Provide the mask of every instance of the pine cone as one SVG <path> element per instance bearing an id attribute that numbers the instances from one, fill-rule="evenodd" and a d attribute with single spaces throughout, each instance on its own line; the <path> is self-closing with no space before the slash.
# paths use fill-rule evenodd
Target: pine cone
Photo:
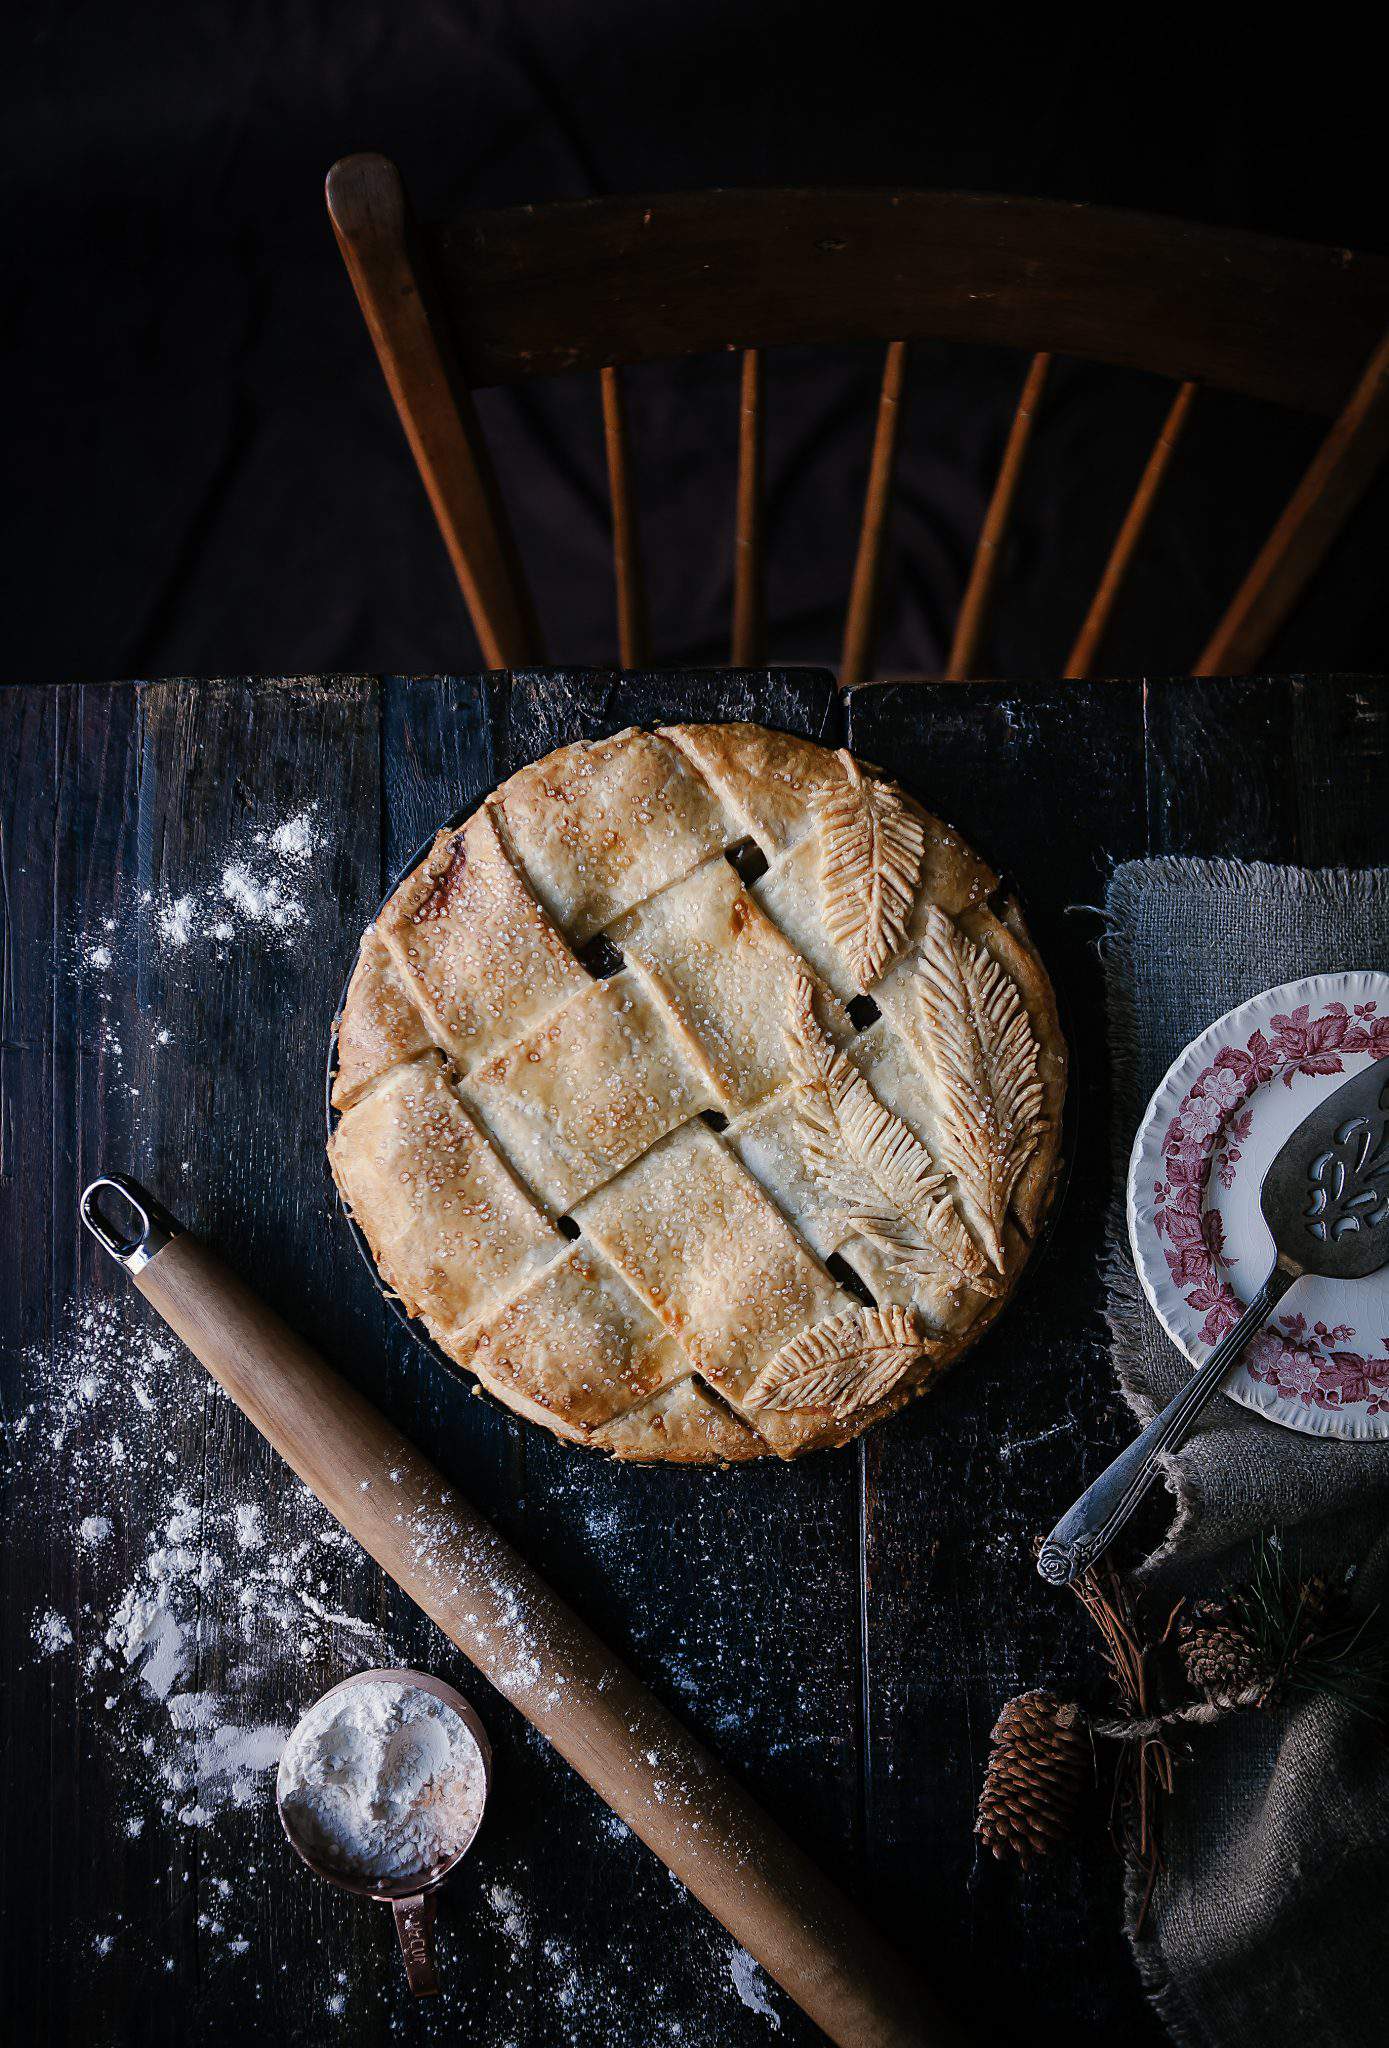
<path id="1" fill-rule="evenodd" d="M 1269 1674 L 1254 1642 L 1228 1603 L 1216 1600 L 1200 1601 L 1181 1618 L 1178 1635 L 1178 1653 L 1188 1681 L 1217 1705 L 1233 1705 L 1245 1694 L 1268 1683 Z"/>
<path id="2" fill-rule="evenodd" d="M 1060 1702 L 1048 1692 L 1034 1689 L 1006 1703 L 992 1731 L 990 1754 L 974 1832 L 997 1859 L 1013 1853 L 1025 1868 L 1033 1855 L 1043 1853 L 1073 1831 L 1081 1792 L 1089 1767 L 1089 1748 L 1076 1706 Z"/>

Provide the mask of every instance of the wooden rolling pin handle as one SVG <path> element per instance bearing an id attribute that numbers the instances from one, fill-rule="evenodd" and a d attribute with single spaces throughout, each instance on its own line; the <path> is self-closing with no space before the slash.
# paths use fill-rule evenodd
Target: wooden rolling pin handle
<path id="1" fill-rule="evenodd" d="M 146 1203 L 155 1224 L 137 1240 L 119 1241 L 95 1209 L 92 1189 L 83 1198 L 83 1220 L 130 1272 L 141 1293 L 337 1520 L 574 1768 L 840 2048 L 944 2048 L 962 2038 L 908 1967 L 761 1808 L 414 1448 L 231 1272 L 208 1246 L 185 1234 L 133 1184 L 116 1178 L 101 1184 Z"/>

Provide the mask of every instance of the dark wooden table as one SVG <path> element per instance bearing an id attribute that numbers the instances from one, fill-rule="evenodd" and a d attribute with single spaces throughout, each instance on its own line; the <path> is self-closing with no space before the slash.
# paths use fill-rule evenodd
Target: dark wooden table
<path id="1" fill-rule="evenodd" d="M 1356 678 L 1017 686 L 875 685 L 838 700 L 823 677 L 808 673 L 251 680 L 18 690 L 3 694 L 5 945 L 0 1125 L 6 1436 L 0 1737 L 4 1903 L 0 2034 L 26 2043 L 465 2040 L 529 2048 L 807 2042 L 811 2027 L 738 1959 L 729 1940 L 352 1547 L 332 1535 L 255 1434 L 159 1331 L 76 1222 L 76 1193 L 97 1169 L 131 1169 L 204 1233 L 421 1443 L 926 1967 L 979 2039 L 1033 2039 L 1065 2020 L 1084 2038 L 1156 2039 L 1119 1931 L 1117 1873 L 1099 1843 L 1022 1881 L 976 1855 L 970 1828 L 990 1724 L 1003 1699 L 1032 1682 L 1087 1676 L 1091 1658 L 1078 1614 L 1034 1577 L 1031 1542 L 1125 1433 L 1107 1376 L 1098 1263 L 1107 1186 L 1106 1073 L 1094 907 L 1114 859 L 1154 850 L 1357 863 L 1384 859 L 1385 693 Z M 851 1448 L 785 1468 L 699 1473 L 611 1468 L 475 1399 L 416 1348 L 382 1303 L 336 1215 L 322 1151 L 326 1035 L 355 940 L 388 880 L 438 821 L 559 742 L 670 717 L 751 717 L 856 747 L 953 821 L 1020 886 L 1070 1015 L 1079 1119 L 1073 1179 L 1049 1249 L 1003 1323 L 936 1395 Z M 176 1576 L 187 1664 L 170 1693 L 211 1697 L 218 1724 L 283 1726 L 330 1682 L 365 1663 L 416 1662 L 459 1681 L 490 1726 L 498 1753 L 493 1807 L 441 1913 L 448 1998 L 410 2011 L 386 1914 L 308 1879 L 280 1839 L 264 1770 L 244 1807 L 232 1803 L 210 1737 L 173 1744 L 169 1709 L 105 1641 L 124 1592 Z"/>

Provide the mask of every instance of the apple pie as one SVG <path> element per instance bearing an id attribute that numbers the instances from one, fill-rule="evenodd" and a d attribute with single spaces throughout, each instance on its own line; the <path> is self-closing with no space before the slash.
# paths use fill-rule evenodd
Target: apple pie
<path id="1" fill-rule="evenodd" d="M 1052 990 L 1015 905 L 963 840 L 872 767 L 804 740 L 751 725 L 679 725 L 567 746 L 511 776 L 460 828 L 443 831 L 364 935 L 337 1027 L 331 1169 L 385 1283 L 450 1358 L 518 1414 L 623 1459 L 724 1463 L 842 1443 L 922 1390 L 985 1329 L 1017 1282 L 1056 1182 L 1067 1059 Z"/>

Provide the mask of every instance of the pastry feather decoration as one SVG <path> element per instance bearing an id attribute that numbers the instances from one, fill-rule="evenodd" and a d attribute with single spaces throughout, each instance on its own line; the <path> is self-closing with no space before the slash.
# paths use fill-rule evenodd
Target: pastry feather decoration
<path id="1" fill-rule="evenodd" d="M 821 908 L 824 925 L 844 953 L 853 981 L 861 991 L 880 978 L 905 944 L 909 920 L 919 885 L 925 842 L 923 825 L 891 785 L 865 778 L 847 749 L 837 754 L 845 779 L 821 793 L 816 802 L 819 838 Z"/>
<path id="2" fill-rule="evenodd" d="M 1012 1193 L 1046 1126 L 1036 1039 L 1018 988 L 998 962 L 964 936 L 937 906 L 931 905 L 912 970 L 912 1025 L 931 1066 L 942 1114 L 936 1142 L 940 1160 L 976 1207 L 988 1256 L 1001 1272 L 1004 1261 L 1003 1228 Z"/>
<path id="3" fill-rule="evenodd" d="M 814 1012 L 814 986 L 807 972 L 799 970 L 793 982 L 787 1041 L 808 1170 L 836 1216 L 875 1244 L 893 1266 L 916 1274 L 938 1274 L 943 1265 L 980 1292 L 996 1292 L 988 1265 L 956 1210 L 945 1176 L 910 1129 L 877 1099 L 866 1080 L 824 1033 Z"/>
<path id="4" fill-rule="evenodd" d="M 825 1410 L 837 1421 L 880 1401 L 925 1354 L 925 1345 L 913 1315 L 899 1305 L 880 1308 L 855 1307 L 816 1323 L 783 1346 L 757 1376 L 744 1399 L 753 1410 Z"/>

